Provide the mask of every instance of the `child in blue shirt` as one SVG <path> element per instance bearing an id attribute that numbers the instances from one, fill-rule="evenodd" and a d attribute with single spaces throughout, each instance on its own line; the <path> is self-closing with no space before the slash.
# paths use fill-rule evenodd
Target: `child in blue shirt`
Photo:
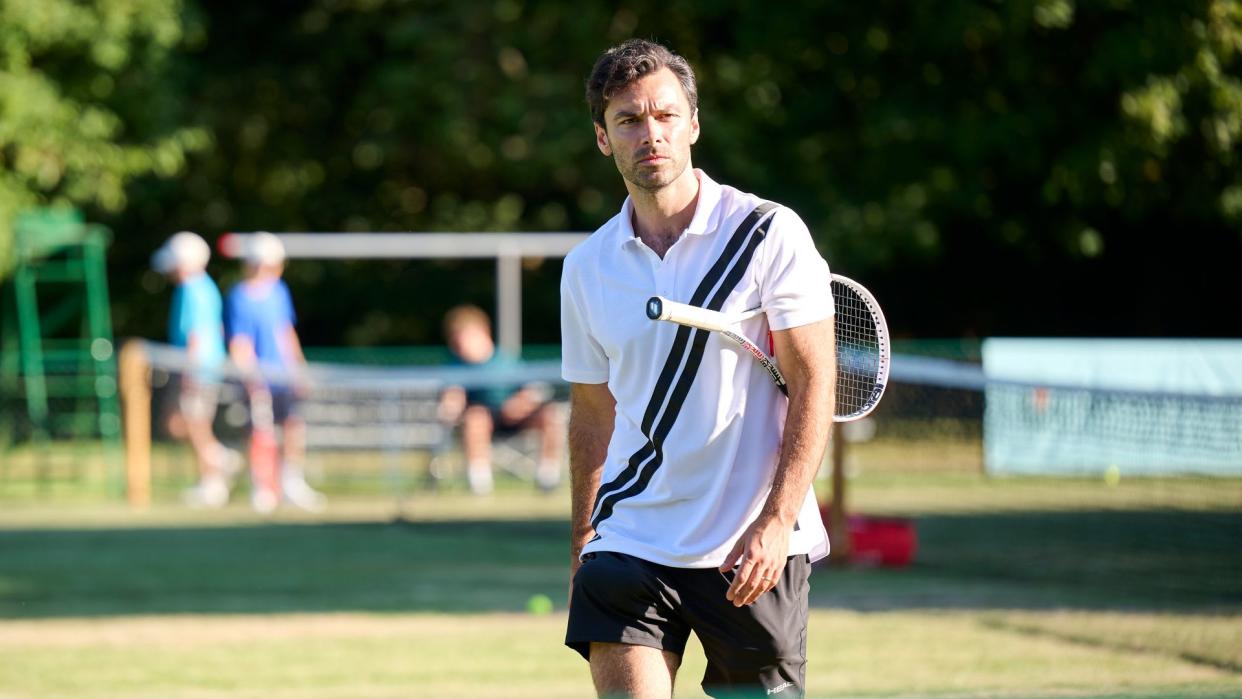
<path id="1" fill-rule="evenodd" d="M 305 424 L 299 410 L 300 399 L 306 392 L 304 380 L 305 359 L 295 327 L 296 317 L 288 288 L 281 278 L 284 269 L 285 251 L 280 239 L 269 233 L 256 233 L 249 238 L 245 249 L 246 279 L 229 291 L 226 306 L 226 317 L 229 336 L 229 353 L 244 375 L 251 405 L 252 439 L 264 438 L 278 424 L 283 430 L 282 460 L 278 467 L 278 479 L 260 470 L 252 457 L 252 505 L 257 511 L 268 513 L 274 510 L 282 499 L 304 509 L 316 511 L 322 508 L 324 497 L 307 484 L 304 476 L 305 442 Z"/>
<path id="2" fill-rule="evenodd" d="M 511 433 L 532 429 L 540 434 L 540 454 L 535 475 L 536 484 L 541 490 L 550 491 L 558 485 L 561 473 L 561 454 L 564 437 L 564 420 L 556 404 L 547 401 L 535 386 L 495 384 L 487 387 L 468 389 L 453 387 L 446 390 L 441 399 L 441 414 L 460 425 L 469 486 L 474 494 L 485 495 L 493 490 L 491 442 L 494 433 Z M 502 371 L 517 365 L 517 360 L 496 346 L 492 338 L 490 319 L 484 311 L 476 306 L 462 305 L 449 310 L 444 319 L 445 337 L 458 365 L 475 367 L 481 370 Z"/>
<path id="3" fill-rule="evenodd" d="M 185 350 L 189 367 L 176 377 L 177 403 L 169 431 L 183 436 L 192 446 L 200 477 L 199 483 L 184 494 L 190 505 L 216 508 L 226 504 L 229 496 L 228 477 L 239 469 L 240 455 L 222 445 L 214 436 L 212 425 L 219 401 L 221 367 L 226 359 L 220 291 L 204 269 L 211 255 L 209 245 L 195 233 L 184 231 L 171 236 L 152 256 L 152 267 L 176 284 L 172 301 L 168 331 L 170 344 Z"/>

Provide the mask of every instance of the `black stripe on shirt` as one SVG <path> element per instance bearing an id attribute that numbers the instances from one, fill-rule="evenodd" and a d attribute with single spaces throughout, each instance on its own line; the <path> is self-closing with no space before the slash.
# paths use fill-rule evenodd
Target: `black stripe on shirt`
<path id="1" fill-rule="evenodd" d="M 650 454 L 654 457 L 641 466 L 638 477 L 628 488 L 597 496 L 597 512 L 592 521 L 593 528 L 609 517 L 618 502 L 641 493 L 648 485 L 663 461 L 662 444 L 675 423 L 701 364 L 709 332 L 694 328 L 690 353 L 672 391 L 668 405 L 655 431 L 644 445 L 630 460 L 624 473 L 610 484 L 624 483 Z M 746 246 L 705 308 L 719 310 L 742 278 L 759 244 L 765 237 L 772 218 L 768 217 L 748 235 Z M 773 208 L 773 204 L 765 203 L 755 210 L 761 217 Z"/>
<path id="2" fill-rule="evenodd" d="M 631 456 L 625 469 L 608 483 L 601 485 L 596 495 L 596 510 L 604 497 L 622 487 L 636 475 L 642 463 L 656 451 L 652 430 L 654 422 L 665 402 L 670 388 L 685 355 L 692 328 L 685 326 L 678 326 L 675 338 L 648 403 L 641 426 L 642 433 L 648 438 L 643 446 Z M 700 306 L 716 286 L 752 230 L 765 215 L 774 208 L 775 204 L 763 202 L 742 220 L 719 256 L 696 289 L 690 300 L 691 305 Z"/>
<path id="3" fill-rule="evenodd" d="M 764 201 L 742 220 L 721 254 L 706 274 L 689 301 L 689 305 L 701 306 L 718 283 L 750 232 L 756 225 L 775 205 Z M 673 345 L 667 357 L 644 415 L 642 423 L 642 432 L 650 437 L 652 426 L 659 411 L 665 400 L 670 385 L 682 360 L 692 328 L 679 325 Z"/>

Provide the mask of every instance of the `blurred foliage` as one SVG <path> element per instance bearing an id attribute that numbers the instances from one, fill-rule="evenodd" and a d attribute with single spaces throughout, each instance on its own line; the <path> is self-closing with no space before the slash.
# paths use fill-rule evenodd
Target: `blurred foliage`
<path id="1" fill-rule="evenodd" d="M 183 169 L 187 153 L 207 146 L 208 132 L 182 123 L 176 91 L 169 91 L 161 82 L 169 52 L 184 39 L 180 4 L 166 0 L 99 0 L 90 4 L 65 0 L 5 0 L 0 3 L 0 280 L 9 268 L 14 214 L 25 208 L 45 204 L 87 204 L 104 211 L 117 212 L 128 202 L 127 182 L 147 173 L 169 178 Z"/>
<path id="2" fill-rule="evenodd" d="M 654 37 L 687 56 L 699 72 L 703 134 L 694 161 L 719 180 L 791 205 L 807 220 L 834 269 L 857 277 L 875 289 L 898 334 L 917 336 L 1006 334 L 1235 335 L 1242 331 L 1237 315 L 1185 300 L 1192 294 L 1238 299 L 1242 246 L 1242 171 L 1237 154 L 1242 131 L 1242 11 L 1234 1 L 1044 0 L 847 3 L 814 0 L 780 5 L 737 1 L 635 0 L 618 9 L 607 4 L 502 0 L 333 0 L 253 2 L 218 0 L 198 4 L 193 37 L 162 70 L 161 114 L 185 113 L 207 128 L 215 147 L 190 155 L 185 174 L 167 181 L 146 176 L 125 190 L 131 206 L 111 220 L 128 242 L 113 252 L 118 327 L 124 332 L 160 335 L 159 279 L 143 271 L 149 250 L 171 231 L 190 227 L 212 238 L 222 230 L 593 230 L 615 212 L 625 192 L 612 164 L 595 150 L 581 86 L 599 52 L 628 36 Z M 492 266 L 482 262 L 296 262 L 288 270 L 308 344 L 436 343 L 440 312 L 460 300 L 492 305 Z M 557 341 L 557 262 L 531 263 L 527 275 L 527 340 Z M 176 42 L 176 11 L 154 2 L 144 17 L 147 53 Z M 87 90 L 92 82 L 68 70 L 56 90 Z M 217 260 L 212 267 L 228 282 L 237 272 Z M 86 140 L 104 149 L 116 130 Z M 1159 275 L 1180 280 L 1178 294 Z"/>

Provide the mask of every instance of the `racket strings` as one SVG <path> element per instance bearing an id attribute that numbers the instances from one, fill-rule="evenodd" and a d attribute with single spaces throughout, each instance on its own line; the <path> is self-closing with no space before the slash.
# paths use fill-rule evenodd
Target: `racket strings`
<path id="1" fill-rule="evenodd" d="M 874 316 L 866 301 L 848 285 L 834 281 L 832 286 L 835 308 L 835 320 L 837 367 L 836 416 L 848 416 L 862 412 L 874 399 L 877 389 L 877 378 L 879 373 L 882 348 Z"/>

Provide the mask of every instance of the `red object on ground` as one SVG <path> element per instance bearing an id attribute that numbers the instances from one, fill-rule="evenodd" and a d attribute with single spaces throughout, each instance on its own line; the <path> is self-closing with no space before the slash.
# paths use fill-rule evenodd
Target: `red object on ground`
<path id="1" fill-rule="evenodd" d="M 855 564 L 903 567 L 911 563 L 917 550 L 917 539 L 914 521 L 910 519 L 890 517 L 873 517 L 862 515 L 851 515 L 846 518 L 851 548 L 850 562 Z M 829 521 L 826 505 L 822 514 L 825 522 Z"/>
<path id="2" fill-rule="evenodd" d="M 879 518 L 855 515 L 848 518 L 849 532 L 852 550 L 851 562 L 876 564 L 895 567 L 902 567 L 911 563 L 917 548 L 917 539 L 913 520 L 898 518 Z"/>

